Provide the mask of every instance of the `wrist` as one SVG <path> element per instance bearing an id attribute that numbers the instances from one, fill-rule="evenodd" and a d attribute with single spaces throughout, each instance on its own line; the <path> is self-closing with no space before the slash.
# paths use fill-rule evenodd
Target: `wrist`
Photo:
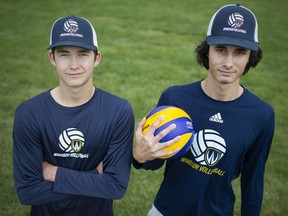
<path id="1" fill-rule="evenodd" d="M 141 158 L 141 156 L 139 153 L 138 155 L 136 151 L 133 151 L 133 157 L 136 162 L 140 164 L 143 164 L 147 161 L 145 159 Z"/>

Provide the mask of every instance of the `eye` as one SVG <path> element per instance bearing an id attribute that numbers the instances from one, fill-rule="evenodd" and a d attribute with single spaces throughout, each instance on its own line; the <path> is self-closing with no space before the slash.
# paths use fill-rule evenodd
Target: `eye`
<path id="1" fill-rule="evenodd" d="M 238 55 L 245 55 L 247 52 L 247 50 L 237 50 L 236 53 Z"/>
<path id="2" fill-rule="evenodd" d="M 219 48 L 216 48 L 216 51 L 220 53 L 225 53 L 226 51 L 226 49 L 221 47 L 217 47 Z"/>
<path id="3" fill-rule="evenodd" d="M 69 53 L 65 52 L 60 52 L 57 54 L 61 57 L 68 57 L 69 55 Z"/>

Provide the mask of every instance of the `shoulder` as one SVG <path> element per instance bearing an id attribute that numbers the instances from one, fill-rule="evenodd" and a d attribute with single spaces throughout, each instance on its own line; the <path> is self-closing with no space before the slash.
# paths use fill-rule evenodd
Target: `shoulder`
<path id="1" fill-rule="evenodd" d="M 43 104 L 43 101 L 47 100 L 49 96 L 49 91 L 48 91 L 41 93 L 21 103 L 16 109 L 16 113 L 21 112 L 30 112 L 35 110 L 36 111 L 41 111 L 41 104 Z"/>
<path id="2" fill-rule="evenodd" d="M 161 95 L 159 100 L 160 104 L 168 104 L 172 103 L 172 104 L 176 101 L 183 101 L 181 102 L 187 101 L 192 99 L 190 98 L 196 98 L 195 95 L 197 95 L 201 94 L 201 90 L 200 81 L 192 83 L 182 85 L 172 86 L 169 87 L 163 91 Z"/>
<path id="3" fill-rule="evenodd" d="M 194 92 L 200 88 L 201 88 L 200 83 L 200 81 L 197 81 L 197 82 L 181 85 L 169 86 L 171 87 L 166 88 L 163 92 L 163 93 L 168 94 L 174 94 L 185 93 L 189 93 Z"/>
<path id="4" fill-rule="evenodd" d="M 129 112 L 133 112 L 132 109 L 132 107 L 128 100 L 111 93 L 110 93 L 99 88 L 98 89 L 97 87 L 96 92 L 94 99 L 95 102 L 100 104 L 105 108 L 108 110 L 128 110 Z"/>
<path id="5" fill-rule="evenodd" d="M 255 108 L 256 106 L 259 112 L 259 110 L 261 110 L 270 113 L 274 113 L 274 109 L 270 104 L 259 97 L 247 89 L 245 89 L 245 100 Z"/>
<path id="6" fill-rule="evenodd" d="M 116 105 L 116 104 L 120 105 L 121 104 L 129 104 L 128 100 L 125 99 L 121 97 L 114 94 L 108 92 L 102 89 L 98 88 L 96 90 L 96 94 L 95 96 L 101 100 L 103 100 L 108 103 L 112 103 Z"/>
<path id="7" fill-rule="evenodd" d="M 42 93 L 27 100 L 22 103 L 16 108 L 14 118 L 14 124 L 19 126 L 20 125 L 28 125 L 24 128 L 38 128 L 38 123 L 41 118 L 45 112 L 43 110 L 46 106 L 44 101 L 48 99 L 49 95 L 49 91 Z"/>
<path id="8" fill-rule="evenodd" d="M 243 97 L 242 100 L 239 100 L 240 107 L 244 109 L 241 110 L 245 110 L 245 114 L 251 121 L 254 120 L 259 123 L 264 124 L 268 122 L 274 122 L 275 120 L 275 112 L 273 107 L 268 103 L 262 99 L 251 92 L 245 88 L 245 92 Z"/>

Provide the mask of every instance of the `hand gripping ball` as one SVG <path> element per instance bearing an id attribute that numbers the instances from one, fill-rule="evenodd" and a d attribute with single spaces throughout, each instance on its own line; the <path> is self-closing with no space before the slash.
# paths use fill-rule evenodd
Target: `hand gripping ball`
<path id="1" fill-rule="evenodd" d="M 155 136 L 170 125 L 175 123 L 176 128 L 168 133 L 167 135 L 160 140 L 160 143 L 166 142 L 174 138 L 179 135 L 181 136 L 181 139 L 177 142 L 163 149 L 165 151 L 170 151 L 178 148 L 182 149 L 175 154 L 173 154 L 160 158 L 165 159 L 174 159 L 179 157 L 183 155 L 190 147 L 192 143 L 194 136 L 194 129 L 193 125 L 192 120 L 188 114 L 183 110 L 179 108 L 172 106 L 160 106 L 155 108 L 148 113 L 146 117 L 146 121 L 141 132 L 145 135 L 151 126 L 160 116 L 164 115 L 165 117 L 163 121 L 159 124 L 154 134 Z"/>

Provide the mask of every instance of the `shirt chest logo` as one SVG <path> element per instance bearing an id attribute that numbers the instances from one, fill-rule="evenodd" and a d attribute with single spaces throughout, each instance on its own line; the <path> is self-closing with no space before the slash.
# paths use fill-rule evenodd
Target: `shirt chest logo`
<path id="1" fill-rule="evenodd" d="M 213 115 L 209 118 L 209 122 L 210 121 L 218 123 L 224 123 L 224 122 L 220 113 L 216 113 L 218 114 Z"/>
<path id="2" fill-rule="evenodd" d="M 89 158 L 89 154 L 83 153 L 81 153 L 85 144 L 85 139 L 83 133 L 76 128 L 68 128 L 63 131 L 59 136 L 58 141 L 58 145 L 62 151 L 63 152 L 54 152 L 53 156 L 55 157 L 68 158 L 78 158 L 80 159 Z"/>
<path id="3" fill-rule="evenodd" d="M 85 141 L 83 133 L 75 128 L 68 128 L 61 133 L 59 137 L 59 146 L 63 151 L 68 153 L 75 152 L 77 153 L 81 151 L 85 143 Z"/>
<path id="4" fill-rule="evenodd" d="M 207 166 L 215 166 L 224 155 L 226 151 L 226 143 L 225 141 L 218 132 L 210 129 L 205 129 L 207 130 L 202 130 L 195 134 L 195 137 L 192 144 L 190 149 L 195 159 L 199 164 Z"/>

